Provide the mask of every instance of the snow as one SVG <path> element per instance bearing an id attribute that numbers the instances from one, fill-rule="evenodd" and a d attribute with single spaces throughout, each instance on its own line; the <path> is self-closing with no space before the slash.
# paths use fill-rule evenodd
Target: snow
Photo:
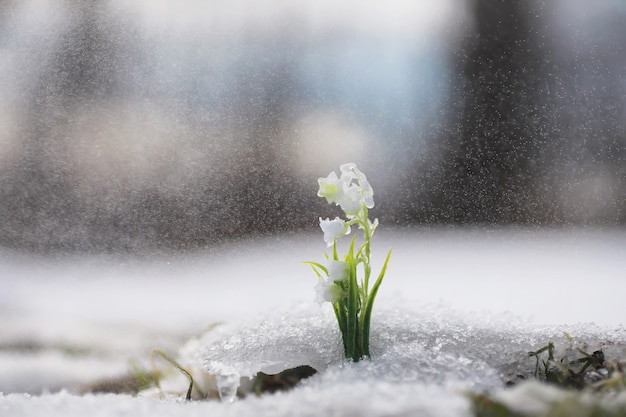
<path id="1" fill-rule="evenodd" d="M 314 301 L 315 276 L 301 260 L 319 260 L 325 246 L 319 234 L 256 238 L 193 254 L 135 258 L 110 256 L 59 256 L 51 258 L 0 251 L 0 393 L 0 416 L 153 415 L 311 415 L 399 415 L 466 416 L 472 414 L 465 390 L 501 392 L 506 380 L 534 370 L 534 362 L 525 355 L 551 341 L 565 345 L 564 332 L 596 349 L 623 356 L 626 333 L 621 321 L 626 267 L 626 231 L 573 230 L 433 230 L 413 229 L 384 232 L 381 228 L 374 240 L 374 268 L 379 267 L 388 248 L 393 246 L 393 256 L 374 311 L 372 326 L 372 360 L 354 364 L 343 362 L 340 336 L 328 305 L 321 308 Z M 100 378 L 119 375 L 128 369 L 129 358 L 145 364 L 151 347 L 163 348 L 183 363 L 201 370 L 215 371 L 233 379 L 307 364 L 320 371 L 289 392 L 248 397 L 230 404 L 215 402 L 184 402 L 177 398 L 133 397 L 125 395 L 80 395 L 81 387 Z"/>

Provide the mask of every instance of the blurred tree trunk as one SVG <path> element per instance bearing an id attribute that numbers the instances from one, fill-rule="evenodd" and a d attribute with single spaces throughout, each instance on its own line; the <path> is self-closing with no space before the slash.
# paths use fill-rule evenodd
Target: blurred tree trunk
<path id="1" fill-rule="evenodd" d="M 26 99 L 29 104 L 25 120 L 19 133 L 21 144 L 20 155 L 10 176 L 3 179 L 0 197 L 4 228 L 1 238 L 9 246 L 46 250 L 85 247 L 96 241 L 93 227 L 101 226 L 84 224 L 82 202 L 75 191 L 75 183 L 66 153 L 72 145 L 67 136 L 67 128 L 72 125 L 76 110 L 90 106 L 110 96 L 116 88 L 119 55 L 127 52 L 124 47 L 119 27 L 113 27 L 103 12 L 104 2 L 84 0 L 73 2 L 63 26 L 59 28 L 60 34 L 49 59 Z M 31 45 L 31 59 L 37 59 L 35 54 L 42 53 L 38 45 Z"/>
<path id="2" fill-rule="evenodd" d="M 299 95 L 299 82 L 296 71 L 300 52 L 292 37 L 284 34 L 276 39 L 267 39 L 248 49 L 266 54 L 272 53 L 267 49 L 281 50 L 280 57 L 269 63 L 258 65 L 266 60 L 261 56 L 256 59 L 252 68 L 242 63 L 239 76 L 240 102 L 233 112 L 239 123 L 243 124 L 235 161 L 231 163 L 230 186 L 223 189 L 224 196 L 231 206 L 226 224 L 229 228 L 228 235 L 286 231 L 300 228 L 309 221 L 302 215 L 303 206 L 302 202 L 306 197 L 303 188 L 292 171 L 292 151 L 290 145 L 289 127 L 298 114 L 302 99 Z"/>
<path id="3" fill-rule="evenodd" d="M 546 140 L 546 117 L 551 113 L 547 103 L 541 104 L 540 95 L 547 85 L 544 69 L 546 43 L 539 28 L 535 3 L 527 0 L 477 0 L 474 5 L 475 31 L 469 35 L 459 60 L 462 76 L 461 86 L 457 91 L 462 106 L 456 132 L 452 131 L 450 136 L 440 148 L 442 168 L 431 192 L 436 218 L 441 221 L 461 223 L 473 222 L 518 223 L 544 221 L 545 209 L 538 199 L 536 187 L 541 184 L 542 168 L 539 159 Z"/>

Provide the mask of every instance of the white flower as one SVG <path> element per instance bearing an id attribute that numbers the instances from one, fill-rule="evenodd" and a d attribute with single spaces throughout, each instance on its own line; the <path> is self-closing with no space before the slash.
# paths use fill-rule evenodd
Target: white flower
<path id="1" fill-rule="evenodd" d="M 319 187 L 318 196 L 327 198 L 328 203 L 335 203 L 340 206 L 349 218 L 357 217 L 363 205 L 367 208 L 374 208 L 373 190 L 366 177 L 357 167 L 355 163 L 348 163 L 340 166 L 341 177 L 337 177 L 336 173 L 333 171 L 325 178 L 318 178 Z"/>
<path id="2" fill-rule="evenodd" d="M 349 277 L 349 268 L 347 263 L 342 261 L 330 260 L 328 266 L 328 276 L 330 280 L 334 282 L 347 280 Z"/>
<path id="3" fill-rule="evenodd" d="M 319 219 L 321 228 L 324 234 L 324 239 L 328 247 L 332 246 L 335 240 L 340 237 L 344 236 L 350 233 L 351 229 L 349 225 L 343 220 L 338 217 L 332 220 L 328 218 L 324 220 L 320 217 Z"/>
<path id="4" fill-rule="evenodd" d="M 348 218 L 356 217 L 361 209 L 361 202 L 360 192 L 358 187 L 354 184 L 344 188 L 344 192 L 342 198 L 338 203 Z"/>
<path id="5" fill-rule="evenodd" d="M 343 193 L 343 184 L 334 171 L 325 178 L 318 178 L 319 189 L 318 192 L 318 196 L 326 198 L 326 199 L 329 204 L 334 202 L 336 203 Z"/>
<path id="6" fill-rule="evenodd" d="M 367 208 L 374 208 L 373 194 L 373 190 L 366 177 L 356 166 L 354 163 L 349 163 L 341 166 L 340 170 L 342 174 L 341 180 L 351 188 L 351 198 L 360 200 L 358 202 L 363 202 Z M 347 194 L 344 189 L 344 195 Z"/>
<path id="7" fill-rule="evenodd" d="M 341 181 L 347 185 L 349 185 L 354 179 L 358 179 L 358 175 L 360 172 L 354 163 L 347 163 L 340 166 L 341 177 Z"/>
<path id="8" fill-rule="evenodd" d="M 326 280 L 320 277 L 318 283 L 315 287 L 316 293 L 316 300 L 320 305 L 325 302 L 329 302 L 333 303 L 337 301 L 341 298 L 342 292 L 341 288 L 331 280 Z"/>

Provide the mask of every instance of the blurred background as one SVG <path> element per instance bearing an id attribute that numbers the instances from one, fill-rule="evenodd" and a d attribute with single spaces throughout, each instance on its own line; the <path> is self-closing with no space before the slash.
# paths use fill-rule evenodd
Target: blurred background
<path id="1" fill-rule="evenodd" d="M 159 249 L 194 249 L 250 234 L 291 233 L 316 228 L 319 216 L 336 216 L 338 211 L 316 196 L 317 179 L 346 162 L 355 162 L 366 173 L 376 192 L 374 215 L 387 225 L 565 225 L 624 226 L 626 219 L 626 3 L 621 0 L 453 0 L 373 1 L 289 0 L 191 0 L 180 2 L 161 0 L 1 0 L 0 5 L 0 246 L 39 252 L 64 250 L 130 252 Z"/>

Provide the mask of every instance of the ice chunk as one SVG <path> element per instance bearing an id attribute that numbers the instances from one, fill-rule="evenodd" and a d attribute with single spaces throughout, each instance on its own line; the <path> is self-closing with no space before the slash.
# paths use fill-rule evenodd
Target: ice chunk
<path id="1" fill-rule="evenodd" d="M 241 377 L 253 378 L 258 372 L 273 374 L 302 365 L 308 365 L 318 371 L 327 368 L 329 364 L 341 362 L 343 358 L 341 338 L 333 316 L 316 305 L 309 304 L 295 306 L 290 309 L 282 311 L 274 311 L 266 317 L 239 323 L 221 325 L 211 330 L 198 340 L 192 341 L 180 351 L 183 362 L 193 363 L 216 375 L 221 396 L 228 401 L 233 399 Z"/>
<path id="2" fill-rule="evenodd" d="M 217 385 L 220 398 L 223 402 L 231 403 L 235 401 L 237 393 L 238 388 L 240 383 L 240 379 L 239 374 L 235 371 L 222 368 L 219 372 L 215 372 L 216 376 Z"/>

